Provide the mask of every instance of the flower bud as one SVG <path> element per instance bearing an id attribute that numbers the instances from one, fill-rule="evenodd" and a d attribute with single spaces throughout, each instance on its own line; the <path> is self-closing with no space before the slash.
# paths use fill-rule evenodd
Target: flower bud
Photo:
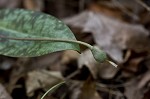
<path id="1" fill-rule="evenodd" d="M 95 46 L 93 46 L 93 48 L 91 50 L 92 53 L 94 58 L 95 58 L 96 61 L 101 63 L 107 60 L 107 56 L 106 53 L 97 47 Z"/>

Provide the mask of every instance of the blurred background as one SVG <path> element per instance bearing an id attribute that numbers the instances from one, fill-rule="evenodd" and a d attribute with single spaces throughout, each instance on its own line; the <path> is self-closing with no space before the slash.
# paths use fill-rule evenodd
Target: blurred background
<path id="1" fill-rule="evenodd" d="M 92 55 L 90 51 L 83 46 L 81 46 L 82 54 L 70 50 L 52 53 L 47 55 L 31 58 L 16 58 L 0 55 L 0 99 L 40 99 L 43 94 L 50 88 L 61 81 L 66 80 L 66 84 L 63 85 L 44 98 L 47 99 L 150 99 L 150 0 L 0 0 L 0 9 L 9 8 L 19 8 L 43 12 L 54 16 L 61 20 L 69 26 L 78 40 L 86 42 L 92 45 L 97 46 L 104 50 L 107 54 L 110 60 L 118 64 L 118 67 L 116 68 L 111 65 L 107 63 L 98 63 L 94 60 Z"/>

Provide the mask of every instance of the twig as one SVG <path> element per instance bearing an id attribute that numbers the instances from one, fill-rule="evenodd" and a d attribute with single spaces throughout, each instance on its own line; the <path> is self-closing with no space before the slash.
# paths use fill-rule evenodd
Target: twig
<path id="1" fill-rule="evenodd" d="M 50 88 L 41 98 L 41 99 L 45 99 L 44 98 L 47 94 L 53 90 L 54 90 L 59 87 L 65 83 L 65 81 L 63 82 L 61 82 Z"/>
<path id="2" fill-rule="evenodd" d="M 136 2 L 142 6 L 148 11 L 150 11 L 150 7 L 145 4 L 145 3 L 140 0 L 135 0 Z"/>
<path id="3" fill-rule="evenodd" d="M 121 93 L 122 92 L 112 90 L 105 87 L 102 87 L 96 84 L 96 85 L 98 89 L 96 89 L 104 92 L 106 92 L 112 95 L 120 96 L 120 97 L 124 95 Z"/>

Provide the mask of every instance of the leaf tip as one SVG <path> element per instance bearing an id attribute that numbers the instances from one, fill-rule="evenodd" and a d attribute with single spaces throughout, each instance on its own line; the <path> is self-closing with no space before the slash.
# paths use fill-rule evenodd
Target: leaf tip
<path id="1" fill-rule="evenodd" d="M 107 60 L 105 60 L 113 66 L 117 68 L 118 66 L 118 65 L 111 61 Z"/>

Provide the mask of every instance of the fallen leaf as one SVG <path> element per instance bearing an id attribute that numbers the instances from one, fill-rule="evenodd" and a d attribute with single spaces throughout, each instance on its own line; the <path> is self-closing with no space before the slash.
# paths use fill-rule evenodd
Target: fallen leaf
<path id="1" fill-rule="evenodd" d="M 27 74 L 26 85 L 27 92 L 26 90 L 26 92 L 28 96 L 32 96 L 34 93 L 34 91 L 38 89 L 47 87 L 50 88 L 60 82 L 63 81 L 63 77 L 61 76 L 60 72 L 52 71 L 40 70 L 36 71 L 38 70 L 34 71 L 32 71 Z"/>
<path id="2" fill-rule="evenodd" d="M 103 13 L 98 13 L 90 11 L 84 11 L 78 15 L 68 18 L 64 19 L 64 22 L 72 26 L 82 28 L 83 32 L 90 32 L 92 33 L 96 43 L 99 46 L 109 54 L 111 58 L 120 63 L 124 62 L 123 61 L 123 54 L 122 50 L 127 49 L 131 49 L 139 52 L 140 51 L 149 51 L 150 49 L 150 41 L 148 37 L 149 35 L 148 31 L 141 25 L 137 24 L 131 25 L 133 24 L 128 24 L 120 21 L 116 19 L 102 14 Z"/>

